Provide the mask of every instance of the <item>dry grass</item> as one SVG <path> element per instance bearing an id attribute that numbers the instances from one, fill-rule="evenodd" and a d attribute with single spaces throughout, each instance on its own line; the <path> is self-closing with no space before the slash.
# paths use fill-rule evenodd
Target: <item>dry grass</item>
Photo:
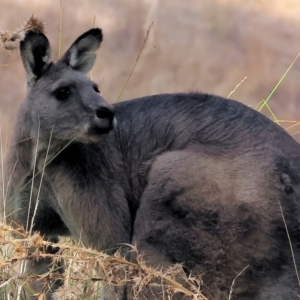
<path id="1" fill-rule="evenodd" d="M 27 282 L 43 280 L 45 290 L 53 279 L 64 279 L 64 286 L 57 290 L 53 295 L 53 299 L 98 299 L 101 289 L 101 282 L 105 282 L 108 286 L 122 286 L 126 284 L 132 286 L 132 295 L 131 299 L 138 299 L 138 295 L 142 292 L 145 287 L 149 288 L 153 287 L 162 286 L 166 296 L 165 299 L 172 299 L 172 295 L 176 293 L 181 293 L 184 299 L 196 299 L 203 300 L 207 299 L 200 293 L 201 283 L 201 278 L 187 277 L 183 271 L 181 265 L 176 265 L 164 271 L 152 269 L 145 264 L 142 255 L 138 255 L 137 263 L 129 262 L 122 257 L 119 252 L 112 256 L 90 249 L 64 242 L 55 244 L 61 250 L 56 254 L 48 254 L 43 251 L 46 247 L 52 244 L 43 240 L 41 236 L 37 234 L 30 235 L 20 228 L 16 230 L 6 225 L 0 225 L 0 296 L 2 300 L 11 299 L 18 299 L 19 286 L 24 289 L 20 293 L 20 299 L 26 299 L 26 291 L 33 293 Z M 48 273 L 41 275 L 32 275 L 20 274 L 17 269 L 25 260 L 42 259 L 46 257 L 52 257 L 54 264 L 58 261 L 64 260 L 65 264 L 65 272 L 61 274 L 57 269 L 53 266 Z M 44 291 L 37 294 L 38 299 L 44 299 Z M 20 238 L 12 238 L 17 234 Z M 137 251 L 132 245 L 132 251 Z M 178 282 L 184 282 L 184 286 Z"/>
<path id="2" fill-rule="evenodd" d="M 23 39 L 27 31 L 32 31 L 44 33 L 45 33 L 45 26 L 43 22 L 39 19 L 35 17 L 32 15 L 25 23 L 24 25 L 17 29 L 13 31 L 0 31 L 0 49 L 3 49 L 4 51 L 11 52 L 17 50 L 19 46 L 19 42 Z"/>
<path id="3" fill-rule="evenodd" d="M 103 28 L 104 41 L 99 52 L 97 62 L 93 70 L 93 78 L 99 85 L 105 99 L 114 103 L 118 97 L 142 46 L 146 32 L 153 21 L 155 25 L 150 35 L 142 56 L 120 100 L 158 93 L 190 91 L 196 90 L 220 95 L 226 97 L 246 75 L 248 79 L 239 87 L 232 97 L 255 107 L 262 99 L 266 99 L 269 94 L 300 49 L 298 34 L 300 27 L 300 2 L 296 0 L 275 0 L 271 2 L 267 0 L 224 0 L 202 1 L 194 0 L 186 1 L 176 0 L 172 1 L 146 0 L 137 1 L 105 0 L 100 1 L 92 0 L 83 2 L 78 0 L 66 0 L 62 2 L 62 23 L 60 32 L 60 1 L 43 0 L 19 1 L 1 0 L 0 29 L 9 30 L 16 27 L 34 13 L 45 21 L 47 35 L 51 42 L 54 60 L 58 57 L 60 34 L 62 52 L 83 32 L 92 26 L 96 17 L 95 26 Z M 0 118 L 4 136 L 10 137 L 12 130 L 11 125 L 16 115 L 17 109 L 24 96 L 25 75 L 19 55 L 12 55 L 2 52 L 0 56 L 0 65 L 9 65 L 1 68 L 0 95 Z M 298 79 L 300 74 L 298 61 L 272 97 L 271 107 L 277 117 L 288 120 L 300 120 L 300 112 L 297 108 L 300 94 Z M 272 117 L 266 108 L 263 112 Z"/>

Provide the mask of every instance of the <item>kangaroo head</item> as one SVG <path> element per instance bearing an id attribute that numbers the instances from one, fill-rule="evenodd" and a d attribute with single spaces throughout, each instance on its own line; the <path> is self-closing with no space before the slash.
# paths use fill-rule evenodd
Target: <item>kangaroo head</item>
<path id="1" fill-rule="evenodd" d="M 110 132 L 113 128 L 115 120 L 112 106 L 105 101 L 101 96 L 97 85 L 84 74 L 90 71 L 94 63 L 96 57 L 96 53 L 102 41 L 102 30 L 94 28 L 88 31 L 80 36 L 71 46 L 62 57 L 55 63 L 51 61 L 51 50 L 49 42 L 47 38 L 44 34 L 30 31 L 26 34 L 25 38 L 20 44 L 21 54 L 27 77 L 27 94 L 26 107 L 31 123 L 30 133 L 32 137 L 36 137 L 39 130 L 40 136 L 47 137 L 51 135 L 54 138 L 62 140 L 70 140 L 76 138 L 76 140 L 86 143 L 99 141 L 102 135 Z"/>

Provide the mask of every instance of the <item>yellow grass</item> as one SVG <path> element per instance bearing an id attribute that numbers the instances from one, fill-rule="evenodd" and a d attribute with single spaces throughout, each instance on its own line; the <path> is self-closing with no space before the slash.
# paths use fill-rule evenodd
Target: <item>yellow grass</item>
<path id="1" fill-rule="evenodd" d="M 188 299 L 207 299 L 200 293 L 201 285 L 201 278 L 186 277 L 181 265 L 176 265 L 164 271 L 152 269 L 145 264 L 142 255 L 138 255 L 137 263 L 128 262 L 118 252 L 112 256 L 82 246 L 74 245 L 70 242 L 65 242 L 54 244 L 61 249 L 57 254 L 47 254 L 43 252 L 44 248 L 52 244 L 43 240 L 41 236 L 36 233 L 32 235 L 20 228 L 16 230 L 7 225 L 0 225 L 0 244 L 1 248 L 0 261 L 0 295 L 1 299 L 16 299 L 17 295 L 17 287 L 21 286 L 23 288 L 22 297 L 26 297 L 25 292 L 33 292 L 27 282 L 34 280 L 41 280 L 45 281 L 45 289 L 48 288 L 49 281 L 54 278 L 64 280 L 64 286 L 57 290 L 54 294 L 54 299 L 98 299 L 101 289 L 98 283 L 103 282 L 111 286 L 122 286 L 126 284 L 132 286 L 132 299 L 138 299 L 138 295 L 146 287 L 162 285 L 166 294 L 171 296 L 176 293 L 180 293 Z M 41 275 L 30 275 L 20 274 L 16 268 L 27 260 L 37 259 L 41 259 L 47 257 L 51 257 L 54 263 L 64 259 L 66 271 L 62 274 L 53 266 L 48 273 Z M 37 296 L 43 299 L 44 295 L 43 291 Z M 20 238 L 13 238 L 13 235 L 18 235 Z M 177 281 L 184 282 L 184 286 Z M 133 251 L 137 250 L 131 245 Z"/>

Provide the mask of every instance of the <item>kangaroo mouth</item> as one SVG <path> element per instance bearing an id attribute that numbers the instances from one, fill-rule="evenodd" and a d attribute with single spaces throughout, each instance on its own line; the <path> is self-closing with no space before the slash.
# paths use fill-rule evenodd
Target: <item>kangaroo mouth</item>
<path id="1" fill-rule="evenodd" d="M 87 124 L 83 131 L 82 131 L 77 135 L 76 139 L 81 142 L 84 143 L 96 143 L 100 141 L 102 137 L 106 136 L 109 133 L 116 128 L 116 124 L 117 124 L 116 120 L 114 118 L 110 120 L 104 120 L 100 123 L 101 122 L 95 122 Z"/>
<path id="2" fill-rule="evenodd" d="M 116 120 L 114 119 L 111 120 L 104 120 L 107 121 L 102 123 L 104 124 L 93 124 L 90 126 L 89 127 L 86 132 L 86 137 L 89 142 L 98 142 L 101 138 L 102 136 L 107 134 L 116 128 Z"/>
<path id="3" fill-rule="evenodd" d="M 88 129 L 88 133 L 89 137 L 91 135 L 93 136 L 94 135 L 96 136 L 106 134 L 110 132 L 113 128 L 112 126 L 108 127 L 99 127 L 93 126 Z"/>

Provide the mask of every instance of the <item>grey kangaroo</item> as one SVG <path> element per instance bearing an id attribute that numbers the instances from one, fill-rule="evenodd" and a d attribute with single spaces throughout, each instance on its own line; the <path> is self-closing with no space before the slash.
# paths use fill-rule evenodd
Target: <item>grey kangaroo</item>
<path id="1" fill-rule="evenodd" d="M 296 265 L 300 266 L 300 146 L 287 132 L 263 115 L 241 103 L 216 96 L 199 93 L 162 94 L 135 99 L 112 105 L 102 99 L 97 85 L 85 75 L 92 67 L 103 36 L 101 29 L 91 29 L 79 37 L 57 63 L 52 62 L 50 46 L 45 34 L 29 31 L 20 45 L 21 54 L 27 75 L 27 96 L 19 111 L 18 118 L 6 164 L 6 177 L 10 179 L 6 208 L 7 220 L 39 232 L 47 239 L 56 242 L 59 236 L 71 236 L 98 250 L 113 249 L 125 243 L 136 244 L 139 252 L 144 254 L 145 261 L 155 268 L 165 268 L 181 262 L 187 275 L 202 275 L 202 292 L 210 299 L 219 300 L 228 299 L 232 282 L 242 270 L 246 268 L 236 280 L 230 299 L 281 300 L 299 299 L 300 291 L 290 245 L 281 210 L 283 211 L 295 258 Z M 114 289 L 105 286 L 101 299 L 130 299 L 130 287 Z M 45 273 L 51 260 L 31 261 L 29 272 Z M 140 294 L 140 299 L 162 299 L 166 295 L 159 290 L 147 288 Z M 56 281 L 48 292 L 49 300 L 53 291 L 64 283 Z M 25 185 L 40 170 L 33 183 Z M 183 295 L 177 294 L 173 299 L 183 299 Z M 57 248 L 49 247 L 48 251 L 56 252 Z M 37 202 L 36 218 L 32 221 Z M 128 254 L 128 260 L 136 259 Z"/>

